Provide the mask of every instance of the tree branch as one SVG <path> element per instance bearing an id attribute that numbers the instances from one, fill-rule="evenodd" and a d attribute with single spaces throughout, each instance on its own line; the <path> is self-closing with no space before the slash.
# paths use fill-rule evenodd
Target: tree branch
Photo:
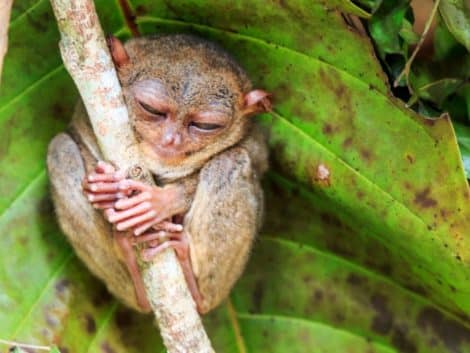
<path id="1" fill-rule="evenodd" d="M 11 11 L 12 4 L 13 0 L 3 0 L 0 4 L 0 83 L 3 69 L 3 61 L 7 51 L 8 45 L 8 34 L 9 22 Z"/>
<path id="2" fill-rule="evenodd" d="M 120 86 L 92 0 L 51 0 L 61 35 L 60 47 L 63 61 L 79 90 L 104 157 L 123 170 L 142 170 L 137 145 L 129 121 L 128 113 L 123 98 Z M 167 250 L 158 255 L 152 263 L 141 266 L 141 272 L 150 304 L 154 312 L 165 344 L 169 353 L 214 353 L 203 327 L 194 302 L 188 289 L 181 269 L 173 250 Z"/>

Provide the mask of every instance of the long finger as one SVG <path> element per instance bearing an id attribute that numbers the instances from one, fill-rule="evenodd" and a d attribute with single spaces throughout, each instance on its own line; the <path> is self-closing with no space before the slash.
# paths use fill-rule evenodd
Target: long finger
<path id="1" fill-rule="evenodd" d="M 88 201 L 92 202 L 92 203 L 104 201 L 115 201 L 118 199 L 119 195 L 116 193 L 104 193 L 100 194 L 90 193 L 86 192 L 85 194 L 86 194 Z"/>
<path id="2" fill-rule="evenodd" d="M 151 200 L 151 196 L 150 192 L 145 191 L 135 196 L 129 198 L 125 198 L 118 201 L 115 205 L 116 209 L 121 209 L 123 210 L 128 209 L 137 205 L 145 201 Z"/>
<path id="3" fill-rule="evenodd" d="M 108 174 L 94 173 L 92 173 L 86 178 L 88 182 L 115 182 L 123 180 L 125 177 L 125 173 L 120 171 L 116 171 L 118 172 Z"/>
<path id="4" fill-rule="evenodd" d="M 83 186 L 85 190 L 87 190 L 91 191 L 95 193 L 107 193 L 114 192 L 116 193 L 120 191 L 118 182 L 114 183 L 109 183 L 101 182 L 93 183 L 85 182 Z"/>
<path id="5" fill-rule="evenodd" d="M 151 228 L 156 222 L 155 218 L 154 220 L 153 218 L 152 220 L 143 224 L 138 226 L 134 231 L 134 235 L 137 236 L 141 235 L 143 233 L 147 230 Z"/>
<path id="6" fill-rule="evenodd" d="M 164 230 L 170 232 L 180 232 L 183 230 L 183 226 L 180 224 L 173 223 L 168 221 L 163 221 L 156 224 L 152 227 L 156 230 Z"/>
<path id="7" fill-rule="evenodd" d="M 106 214 L 108 218 L 108 221 L 114 223 L 122 221 L 131 217 L 137 216 L 141 214 L 150 210 L 151 210 L 151 204 L 148 202 L 144 202 L 132 208 L 122 211 L 109 210 Z M 155 211 L 154 212 L 156 215 Z"/>
<path id="8" fill-rule="evenodd" d="M 126 230 L 136 225 L 140 224 L 149 220 L 155 217 L 157 213 L 153 210 L 151 210 L 146 213 L 143 214 L 129 219 L 119 223 L 115 226 L 119 231 Z"/>
<path id="9" fill-rule="evenodd" d="M 97 202 L 92 204 L 94 208 L 98 209 L 102 209 L 104 210 L 109 209 L 114 207 L 114 201 L 110 202 L 109 202 L 103 201 L 105 202 Z"/>
<path id="10" fill-rule="evenodd" d="M 134 231 L 134 235 L 138 236 L 142 234 L 150 228 L 153 227 L 153 229 L 157 230 L 161 230 L 169 232 L 180 232 L 183 230 L 183 226 L 181 224 L 177 224 L 173 223 L 167 221 L 159 222 L 157 218 L 155 218 L 150 221 L 138 226 Z"/>
<path id="11" fill-rule="evenodd" d="M 160 232 L 153 233 L 149 233 L 144 235 L 140 237 L 136 237 L 133 241 L 134 245 L 135 244 L 143 243 L 149 241 L 156 240 L 160 241 L 169 239 L 169 237 L 165 231 L 158 231 Z"/>

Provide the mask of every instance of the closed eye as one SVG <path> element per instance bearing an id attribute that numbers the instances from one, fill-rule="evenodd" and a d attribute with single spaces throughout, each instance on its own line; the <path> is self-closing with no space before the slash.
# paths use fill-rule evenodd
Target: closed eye
<path id="1" fill-rule="evenodd" d="M 194 127 L 199 130 L 206 131 L 214 131 L 223 127 L 223 125 L 211 123 L 192 122 L 190 124 L 191 127 Z"/>
<path id="2" fill-rule="evenodd" d="M 149 114 L 156 116 L 162 117 L 166 117 L 166 113 L 163 112 L 147 104 L 140 101 L 138 101 L 138 102 L 142 109 L 146 111 Z"/>

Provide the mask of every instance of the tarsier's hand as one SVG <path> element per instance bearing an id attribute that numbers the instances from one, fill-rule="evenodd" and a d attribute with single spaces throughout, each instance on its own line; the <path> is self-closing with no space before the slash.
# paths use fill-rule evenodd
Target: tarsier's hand
<path id="1" fill-rule="evenodd" d="M 169 230 L 165 224 L 159 224 L 162 222 L 181 212 L 181 201 L 180 190 L 175 186 L 169 186 L 162 188 L 148 185 L 141 182 L 129 179 L 126 179 L 119 182 L 119 190 L 125 195 L 130 195 L 132 196 L 122 198 L 115 202 L 114 207 L 106 210 L 105 215 L 110 222 L 116 225 L 116 229 L 120 231 L 128 230 L 132 229 L 135 235 L 140 235 L 150 228 Z M 177 227 L 176 231 L 181 231 L 180 227 Z"/>
<path id="2" fill-rule="evenodd" d="M 97 165 L 94 173 L 88 175 L 83 182 L 83 188 L 88 199 L 96 209 L 104 209 L 107 220 L 116 225 L 116 229 L 120 231 L 132 230 L 135 235 L 140 235 L 150 228 L 161 231 L 170 232 L 182 232 L 182 226 L 165 221 L 181 211 L 181 203 L 177 187 L 171 187 L 159 188 L 126 178 L 124 172 L 116 170 L 111 164 L 100 161 Z"/>
<path id="3" fill-rule="evenodd" d="M 82 184 L 85 195 L 95 208 L 100 209 L 106 209 L 113 208 L 116 201 L 126 196 L 130 195 L 130 192 L 125 190 L 120 190 L 118 183 L 125 179 L 125 175 L 123 171 L 118 171 L 110 164 L 100 161 L 95 168 L 94 172 L 86 176 Z"/>

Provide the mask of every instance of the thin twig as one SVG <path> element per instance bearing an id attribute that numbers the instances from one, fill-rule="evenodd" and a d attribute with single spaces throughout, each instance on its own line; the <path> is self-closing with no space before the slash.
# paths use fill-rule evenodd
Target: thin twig
<path id="1" fill-rule="evenodd" d="M 1 339 L 0 338 L 0 343 L 3 344 L 7 345 L 11 347 L 16 347 L 30 349 L 41 350 L 50 351 L 52 347 L 48 346 L 36 345 L 20 343 L 18 342 Z"/>
<path id="2" fill-rule="evenodd" d="M 413 62 L 426 37 L 428 32 L 430 29 L 438 8 L 440 0 L 435 0 L 431 13 L 427 21 L 418 43 L 415 48 L 412 54 L 406 63 L 404 68 L 394 82 L 394 87 L 397 87 L 403 76 L 405 74 L 408 87 L 409 87 L 408 81 L 409 73 L 411 69 L 412 62 Z"/>
<path id="3" fill-rule="evenodd" d="M 121 89 L 92 0 L 51 0 L 61 35 L 60 47 L 64 64 L 72 77 L 81 95 L 103 156 L 123 170 L 141 170 L 140 153 L 131 128 Z M 195 304 L 187 287 L 183 273 L 173 250 L 169 249 L 159 254 L 152 262 L 141 267 L 142 276 L 149 301 L 157 320 L 164 343 L 169 353 L 214 353 L 195 306 Z M 149 174 L 146 170 L 142 174 Z"/>
<path id="4" fill-rule="evenodd" d="M 0 83 L 2 75 L 3 67 L 3 61 L 7 51 L 8 47 L 8 34 L 9 22 L 13 0 L 2 0 L 0 3 Z"/>

